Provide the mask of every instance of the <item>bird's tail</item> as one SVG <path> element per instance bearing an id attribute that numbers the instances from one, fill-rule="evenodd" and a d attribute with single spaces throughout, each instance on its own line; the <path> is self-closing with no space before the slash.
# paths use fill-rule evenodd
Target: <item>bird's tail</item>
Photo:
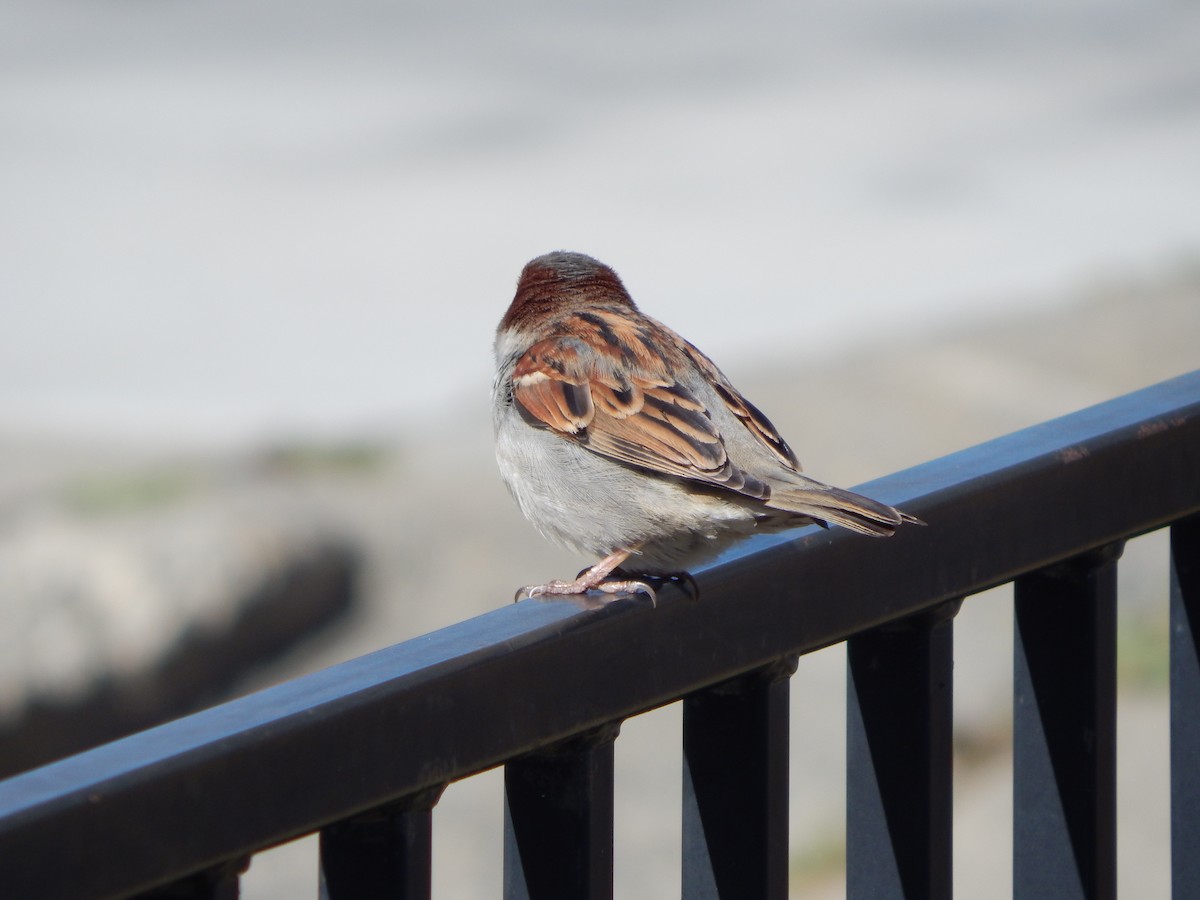
<path id="1" fill-rule="evenodd" d="M 900 510 L 855 493 L 810 480 L 806 485 L 789 486 L 773 485 L 770 499 L 765 502 L 770 507 L 806 516 L 822 523 L 833 523 L 862 534 L 873 536 L 891 536 L 901 524 L 925 525 L 923 521 Z"/>

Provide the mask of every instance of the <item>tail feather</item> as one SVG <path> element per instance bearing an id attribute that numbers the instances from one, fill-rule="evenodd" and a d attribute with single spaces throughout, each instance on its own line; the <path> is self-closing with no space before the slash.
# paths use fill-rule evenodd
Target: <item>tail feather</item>
<path id="1" fill-rule="evenodd" d="M 831 522 L 861 534 L 872 536 L 891 536 L 901 524 L 925 525 L 923 521 L 892 507 L 858 494 L 813 481 L 810 485 L 791 487 L 774 486 L 770 498 L 765 502 L 770 507 L 806 516 L 822 522 Z"/>

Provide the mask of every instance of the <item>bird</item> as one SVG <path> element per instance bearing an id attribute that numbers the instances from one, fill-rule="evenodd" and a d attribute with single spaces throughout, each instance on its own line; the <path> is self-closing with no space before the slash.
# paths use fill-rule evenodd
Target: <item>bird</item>
<path id="1" fill-rule="evenodd" d="M 556 251 L 535 258 L 523 267 L 512 301 L 496 330 L 492 408 L 496 457 L 502 480 L 526 517 L 547 540 L 599 560 L 570 580 L 521 587 L 515 599 L 566 597 L 585 601 L 595 592 L 607 600 L 640 592 L 655 602 L 655 586 L 666 580 L 693 582 L 688 571 L 748 535 L 810 524 L 837 525 L 868 536 L 890 536 L 903 524 L 925 524 L 919 519 L 883 503 L 808 477 L 779 431 L 699 349 L 663 324 L 641 312 L 614 269 L 583 253 Z"/>

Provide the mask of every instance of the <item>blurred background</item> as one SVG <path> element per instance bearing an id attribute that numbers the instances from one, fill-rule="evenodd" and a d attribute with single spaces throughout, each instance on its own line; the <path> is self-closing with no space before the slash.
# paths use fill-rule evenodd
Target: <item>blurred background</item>
<path id="1" fill-rule="evenodd" d="M 248 0 L 156 3 L 7 1 L 0 12 L 0 772 L 12 772 L 105 738 L 449 624 L 507 602 L 515 586 L 573 573 L 589 561 L 545 546 L 504 495 L 490 453 L 491 338 L 525 260 L 554 248 L 585 251 L 614 266 L 643 308 L 694 340 L 774 420 L 813 475 L 849 486 L 1198 367 L 1200 334 L 1200 6 L 1183 2 L 979 2 L 484 4 Z M 1153 537 L 1131 543 L 1122 572 L 1121 880 L 1140 897 L 1167 896 L 1165 546 Z M 970 599 L 959 618 L 956 889 L 974 898 L 1010 896 L 1009 740 L 1011 641 L 1005 590 Z M 840 897 L 844 660 L 836 647 L 804 659 L 793 686 L 793 880 L 797 897 Z M 617 896 L 648 899 L 678 894 L 678 711 L 669 709 L 626 723 L 618 749 Z M 500 864 L 500 781 L 494 773 L 451 787 L 435 814 L 435 892 L 457 898 L 495 895 Z M 315 889 L 315 850 L 310 839 L 256 857 L 243 888 L 248 898 L 293 898 Z"/>

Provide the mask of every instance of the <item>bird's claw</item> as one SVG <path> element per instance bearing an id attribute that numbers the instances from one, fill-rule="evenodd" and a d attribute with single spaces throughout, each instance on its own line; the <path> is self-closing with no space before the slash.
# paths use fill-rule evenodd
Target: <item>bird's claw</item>
<path id="1" fill-rule="evenodd" d="M 540 598 L 547 594 L 556 595 L 564 595 L 572 592 L 564 589 L 571 587 L 571 583 L 556 580 L 545 584 L 523 586 L 516 591 L 513 603 L 530 598 Z"/>
<path id="2" fill-rule="evenodd" d="M 698 584 L 693 576 L 688 571 L 680 571 L 663 577 L 663 581 L 675 584 L 693 600 L 698 600 L 700 596 L 700 592 Z"/>
<path id="3" fill-rule="evenodd" d="M 695 579 L 688 571 L 681 571 L 658 575 L 641 575 L 640 579 L 652 585 L 656 591 L 666 584 L 674 584 L 692 600 L 698 600 L 700 596 L 699 586 Z M 621 569 L 616 569 L 612 574 L 620 577 L 624 580 L 629 580 L 631 573 L 627 573 Z"/>
<path id="4" fill-rule="evenodd" d="M 613 582 L 603 582 L 596 585 L 594 589 L 610 595 L 615 599 L 620 596 L 636 593 L 645 594 L 654 608 L 657 604 L 657 597 L 655 589 L 645 581 L 633 580 L 624 580 Z"/>

